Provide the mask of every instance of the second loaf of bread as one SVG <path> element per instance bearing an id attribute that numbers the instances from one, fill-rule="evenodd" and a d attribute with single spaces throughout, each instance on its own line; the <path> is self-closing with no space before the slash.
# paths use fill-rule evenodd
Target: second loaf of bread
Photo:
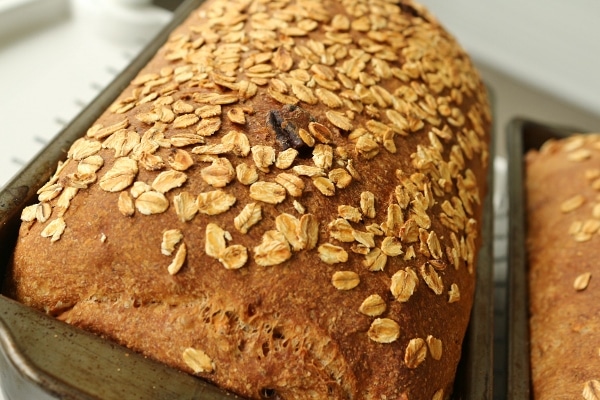
<path id="1" fill-rule="evenodd" d="M 564 139 L 547 141 L 539 151 L 528 152 L 526 159 L 527 226 L 527 242 L 529 289 L 531 370 L 533 395 L 535 399 L 577 398 L 592 399 L 597 398 L 600 385 L 600 376 L 597 365 L 600 321 L 597 290 L 600 265 L 596 256 L 600 242 L 600 199 L 598 195 L 600 188 L 600 134 L 576 134 Z"/>
<path id="2" fill-rule="evenodd" d="M 443 399 L 450 395 L 472 304 L 488 155 L 490 116 L 485 90 L 466 53 L 426 10 L 411 1 L 291 1 L 209 0 L 189 17 L 97 122 L 73 145 L 51 180 L 39 192 L 39 202 L 24 210 L 8 291 L 21 301 L 175 367 L 197 375 L 248 398 Z"/>

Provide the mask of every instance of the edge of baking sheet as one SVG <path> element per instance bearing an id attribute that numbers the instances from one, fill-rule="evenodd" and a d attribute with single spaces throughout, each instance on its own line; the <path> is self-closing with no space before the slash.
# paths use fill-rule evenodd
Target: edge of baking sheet
<path id="1" fill-rule="evenodd" d="M 458 368 L 452 400 L 491 400 L 493 396 L 494 379 L 493 366 L 494 330 L 493 326 L 494 314 L 494 257 L 493 253 L 494 231 L 494 206 L 493 202 L 494 174 L 494 160 L 496 153 L 495 134 L 492 130 L 490 137 L 487 176 L 487 191 L 483 203 L 483 214 L 482 240 L 477 259 L 476 282 L 474 299 L 469 326 L 463 342 L 463 352 Z M 493 114 L 495 101 L 493 91 L 487 87 Z"/>
<path id="2" fill-rule="evenodd" d="M 524 155 L 529 150 L 538 148 L 548 139 L 565 137 L 575 132 L 585 132 L 578 128 L 552 126 L 519 117 L 512 120 L 507 127 L 508 178 L 509 182 L 509 221 L 508 262 L 507 335 L 508 341 L 507 390 L 508 398 L 512 400 L 530 400 L 532 395 L 530 365 L 528 290 L 526 240 L 526 196 L 524 186 Z"/>

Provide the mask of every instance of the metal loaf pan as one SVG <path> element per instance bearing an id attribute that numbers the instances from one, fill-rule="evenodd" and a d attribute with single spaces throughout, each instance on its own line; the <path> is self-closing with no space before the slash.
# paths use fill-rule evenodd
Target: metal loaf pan
<path id="1" fill-rule="evenodd" d="M 6 400 L 23 399 L 112 399 L 119 400 L 142 399 L 189 399 L 218 400 L 233 399 L 237 397 L 199 379 L 148 359 L 121 346 L 56 320 L 0 294 L 0 383 Z M 104 110 L 109 106 L 167 39 L 170 32 L 182 22 L 192 10 L 201 4 L 203 0 L 186 0 L 176 11 L 172 21 L 124 71 L 45 148 L 37 157 L 0 191 L 0 280 L 5 277 L 19 229 L 21 209 L 37 200 L 36 192 L 52 175 L 59 160 L 64 160 L 68 149 L 75 140 L 83 135 Z M 493 256 L 492 251 L 493 233 L 492 186 L 493 172 L 491 162 L 488 174 L 488 193 L 485 199 L 483 242 L 478 261 L 476 294 L 471 320 L 464 344 L 452 399 L 471 400 L 492 399 L 493 365 L 492 361 L 493 329 Z"/>
<path id="2" fill-rule="evenodd" d="M 527 233 L 526 214 L 526 207 L 524 157 L 528 151 L 540 148 L 547 140 L 564 138 L 575 133 L 584 131 L 571 127 L 553 126 L 521 118 L 511 120 L 507 128 L 507 138 L 509 211 L 508 272 L 508 296 L 507 300 L 508 318 L 507 331 L 508 345 L 507 375 L 508 381 L 507 398 L 514 400 L 529 400 L 532 395 L 531 387 L 529 333 L 528 276 L 527 274 L 528 264 L 525 242 Z"/>

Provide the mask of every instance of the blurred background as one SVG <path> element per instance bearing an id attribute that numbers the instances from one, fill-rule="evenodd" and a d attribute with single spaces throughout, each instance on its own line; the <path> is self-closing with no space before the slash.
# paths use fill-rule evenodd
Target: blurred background
<path id="1" fill-rule="evenodd" d="M 503 131 L 508 120 L 518 116 L 564 125 L 579 127 L 584 130 L 600 130 L 600 80 L 597 75 L 600 64 L 600 27 L 596 20 L 600 12 L 600 3 L 592 0 L 575 0 L 567 2 L 560 0 L 452 0 L 417 0 L 424 4 L 459 41 L 472 57 L 492 90 L 495 100 L 496 123 L 499 154 L 504 152 Z"/>
<path id="2" fill-rule="evenodd" d="M 472 57 L 490 90 L 494 107 L 497 156 L 495 162 L 495 233 L 494 240 L 495 262 L 495 399 L 504 398 L 504 387 L 506 264 L 506 186 L 505 131 L 507 123 L 515 117 L 523 117 L 541 122 L 577 127 L 583 130 L 600 131 L 600 81 L 597 77 L 600 64 L 600 27 L 595 20 L 600 13 L 600 2 L 589 0 L 486 0 L 420 0 L 458 40 Z M 24 166 L 109 83 L 120 73 L 169 20 L 180 0 L 0 0 L 0 144 L 0 188 Z"/>

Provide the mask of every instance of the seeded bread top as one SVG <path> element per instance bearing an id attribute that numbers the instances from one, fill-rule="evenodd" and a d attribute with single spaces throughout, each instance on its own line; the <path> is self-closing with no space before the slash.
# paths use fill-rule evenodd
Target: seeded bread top
<path id="1" fill-rule="evenodd" d="M 236 364 L 225 353 L 197 338 L 172 344 L 173 348 L 157 350 L 106 322 L 112 316 L 93 317 L 80 310 L 87 301 L 120 303 L 127 297 L 135 304 L 184 302 L 196 297 L 207 303 L 228 302 L 237 319 L 249 318 L 247 294 L 225 295 L 228 285 L 261 291 L 262 309 L 290 308 L 271 312 L 281 317 L 263 316 L 276 325 L 282 316 L 310 326 L 311 301 L 319 311 L 313 337 L 330 335 L 340 358 L 327 373 L 346 399 L 373 393 L 394 397 L 411 395 L 422 384 L 412 370 L 443 377 L 426 390 L 430 399 L 449 395 L 471 304 L 488 154 L 490 115 L 484 88 L 467 55 L 426 10 L 411 1 L 237 1 L 209 0 L 175 31 L 157 55 L 83 137 L 74 143 L 53 177 L 39 192 L 39 202 L 23 210 L 23 225 L 15 259 L 14 294 L 27 303 L 114 338 L 163 361 L 201 375 L 246 396 L 256 396 L 256 386 L 274 388 L 292 398 L 307 393 L 268 376 L 245 378 L 251 389 L 227 375 L 226 368 Z M 34 247 L 52 264 L 68 255 L 78 266 L 55 288 L 26 277 L 46 275 L 29 261 Z M 354 350 L 399 364 L 383 366 L 392 383 L 370 382 Z M 297 272 L 298 285 L 308 285 L 288 300 L 283 275 Z M 110 275 L 110 269 L 128 277 L 122 283 Z M 447 320 L 457 329 L 446 334 Z"/>

